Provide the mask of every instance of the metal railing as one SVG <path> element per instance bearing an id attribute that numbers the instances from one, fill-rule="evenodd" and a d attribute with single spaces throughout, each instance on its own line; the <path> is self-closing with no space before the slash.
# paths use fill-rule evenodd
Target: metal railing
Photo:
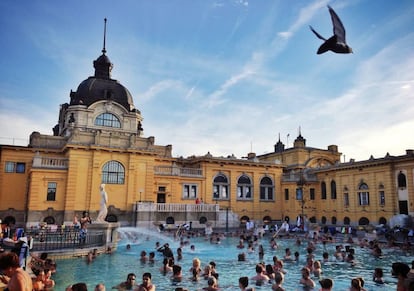
<path id="1" fill-rule="evenodd" d="M 80 230 L 72 228 L 66 229 L 62 229 L 52 230 L 47 228 L 45 229 L 30 229 L 24 233 L 27 236 L 31 236 L 33 239 L 33 246 L 32 251 L 40 252 L 52 250 L 58 250 L 97 247 L 105 245 L 106 239 L 105 233 L 103 231 L 89 230 L 83 240 L 80 235 Z"/>

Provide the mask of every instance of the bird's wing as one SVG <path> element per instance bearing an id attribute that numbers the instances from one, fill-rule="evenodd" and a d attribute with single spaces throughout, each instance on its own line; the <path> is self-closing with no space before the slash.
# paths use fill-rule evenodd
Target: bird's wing
<path id="1" fill-rule="evenodd" d="M 328 7 L 331 17 L 333 25 L 333 32 L 337 37 L 337 41 L 345 44 L 346 42 L 345 33 L 345 29 L 340 19 L 333 9 L 328 4 Z"/>
<path id="2" fill-rule="evenodd" d="M 326 41 L 326 39 L 319 34 L 319 33 L 314 30 L 312 26 L 309 26 L 311 30 L 318 38 L 323 40 Z"/>

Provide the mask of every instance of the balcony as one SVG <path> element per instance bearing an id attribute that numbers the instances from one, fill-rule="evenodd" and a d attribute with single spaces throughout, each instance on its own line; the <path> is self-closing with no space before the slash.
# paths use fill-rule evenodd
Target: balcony
<path id="1" fill-rule="evenodd" d="M 217 212 L 220 210 L 220 205 L 216 204 L 185 204 L 163 203 L 140 202 L 136 202 L 136 212 L 173 212 L 194 213 Z"/>
<path id="2" fill-rule="evenodd" d="M 318 182 L 317 176 L 314 174 L 305 173 L 301 172 L 291 172 L 289 173 L 284 173 L 282 176 L 282 182 L 295 182 L 297 183 L 303 180 L 307 182 Z"/>
<path id="3" fill-rule="evenodd" d="M 32 167 L 34 168 L 38 168 L 59 169 L 64 169 L 64 170 L 68 169 L 68 165 L 69 161 L 67 158 L 52 157 L 48 157 L 40 156 L 38 152 L 34 157 L 33 159 L 33 163 Z"/>
<path id="4" fill-rule="evenodd" d="M 191 177 L 195 177 L 202 178 L 203 176 L 202 169 L 198 168 L 183 168 L 176 166 L 155 166 L 154 168 L 154 172 L 156 175 L 173 176 Z"/>

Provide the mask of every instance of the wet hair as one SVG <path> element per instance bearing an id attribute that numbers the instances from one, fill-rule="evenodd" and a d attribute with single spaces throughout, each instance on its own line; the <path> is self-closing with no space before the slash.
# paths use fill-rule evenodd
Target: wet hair
<path id="1" fill-rule="evenodd" d="M 239 283 L 245 288 L 248 286 L 249 282 L 249 281 L 248 277 L 240 277 L 239 279 Z"/>
<path id="2" fill-rule="evenodd" d="M 275 272 L 274 271 L 273 268 L 271 264 L 267 264 L 265 268 L 267 274 L 271 274 Z"/>
<path id="3" fill-rule="evenodd" d="M 7 253 L 2 253 L 0 257 L 0 270 L 2 270 L 10 267 L 15 268 L 20 267 L 19 257 L 16 253 L 12 252 L 5 252 Z"/>
<path id="4" fill-rule="evenodd" d="M 180 273 L 182 269 L 183 268 L 179 265 L 173 265 L 172 270 L 173 268 L 173 274 L 175 275 Z"/>
<path id="5" fill-rule="evenodd" d="M 208 278 L 207 282 L 208 286 L 212 286 L 216 284 L 217 282 L 216 278 L 212 276 Z"/>
<path id="6" fill-rule="evenodd" d="M 358 278 L 353 278 L 351 281 L 351 287 L 355 288 L 357 290 L 361 290 L 362 287 L 361 282 Z"/>
<path id="7" fill-rule="evenodd" d="M 396 262 L 392 264 L 392 275 L 397 277 L 400 275 L 406 278 L 409 271 L 410 271 L 410 267 L 406 264 L 401 262 Z"/>
<path id="8" fill-rule="evenodd" d="M 263 271 L 263 266 L 260 264 L 256 264 L 256 273 L 262 273 Z"/>
<path id="9" fill-rule="evenodd" d="M 374 274 L 380 277 L 383 277 L 383 269 L 381 268 L 375 268 L 374 272 L 376 273 Z"/>
<path id="10" fill-rule="evenodd" d="M 147 277 L 150 279 L 152 278 L 152 277 L 151 273 L 147 272 L 143 274 L 142 277 L 142 278 Z"/>
<path id="11" fill-rule="evenodd" d="M 72 285 L 71 289 L 73 290 L 71 291 L 87 291 L 87 285 L 85 283 L 81 282 L 79 283 L 75 283 L 77 284 Z"/>
<path id="12" fill-rule="evenodd" d="M 326 289 L 334 287 L 333 286 L 333 280 L 329 278 L 325 278 L 325 279 L 319 281 L 320 284 L 322 288 Z"/>
<path id="13" fill-rule="evenodd" d="M 279 283 L 283 282 L 284 276 L 285 275 L 281 272 L 277 271 L 276 273 L 275 271 L 275 281 L 277 284 L 281 284 Z"/>

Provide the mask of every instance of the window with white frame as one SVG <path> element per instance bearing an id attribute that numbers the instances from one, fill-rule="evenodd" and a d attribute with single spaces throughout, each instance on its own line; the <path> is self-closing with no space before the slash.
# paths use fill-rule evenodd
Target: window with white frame
<path id="1" fill-rule="evenodd" d="M 360 206 L 364 206 L 369 205 L 369 193 L 368 189 L 369 189 L 367 184 L 365 183 L 361 183 L 358 190 L 358 196 L 359 204 Z"/>
<path id="2" fill-rule="evenodd" d="M 237 187 L 237 199 L 242 200 L 246 199 L 247 200 L 251 200 L 252 198 L 252 188 L 251 179 L 246 175 L 241 175 L 243 176 L 239 177 Z"/>
<path id="3" fill-rule="evenodd" d="M 274 201 L 274 187 L 272 179 L 268 177 L 263 177 L 260 182 L 260 200 Z"/>
<path id="4" fill-rule="evenodd" d="M 229 187 L 228 178 L 223 174 L 219 174 L 214 178 L 213 183 L 213 198 L 214 200 L 218 200 L 222 199 L 225 200 L 229 199 Z"/>
<path id="5" fill-rule="evenodd" d="M 47 201 L 55 201 L 56 199 L 56 195 L 57 183 L 55 182 L 50 182 L 48 183 L 47 196 Z"/>
<path id="6" fill-rule="evenodd" d="M 193 199 L 197 198 L 198 194 L 198 186 L 195 184 L 184 184 L 183 187 L 183 199 Z"/>

